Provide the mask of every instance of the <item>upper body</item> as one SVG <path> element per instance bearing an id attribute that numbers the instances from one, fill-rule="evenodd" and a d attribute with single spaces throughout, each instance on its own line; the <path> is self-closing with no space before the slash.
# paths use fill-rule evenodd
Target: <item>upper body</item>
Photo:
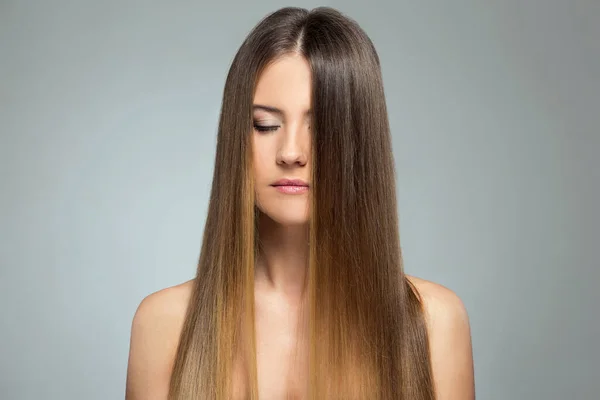
<path id="1" fill-rule="evenodd" d="M 167 398 L 170 375 L 187 304 L 192 290 L 193 279 L 181 284 L 163 289 L 148 296 L 141 302 L 133 318 L 126 388 L 126 400 L 163 400 Z M 474 399 L 474 376 L 471 338 L 468 316 L 462 300 L 451 290 L 441 285 L 412 276 L 407 276 L 415 285 L 422 296 L 426 317 L 437 400 Z M 265 388 L 260 398 L 279 398 L 278 393 L 282 393 L 282 379 L 268 371 L 281 369 L 281 364 L 290 362 L 286 345 L 292 335 L 293 328 L 280 316 L 286 313 L 286 305 L 281 303 L 277 309 L 262 307 L 257 303 L 257 308 L 263 311 L 261 319 L 257 321 L 257 343 L 259 386 Z M 260 343 L 266 342 L 270 345 L 261 347 Z"/>
<path id="2" fill-rule="evenodd" d="M 215 237 L 231 238 L 241 233 L 229 224 L 232 214 L 240 218 L 238 225 L 257 228 L 254 272 L 256 347 L 259 399 L 306 398 L 307 346 L 298 314 L 307 297 L 313 310 L 315 300 L 347 294 L 343 285 L 355 285 L 348 275 L 330 275 L 343 265 L 360 274 L 355 278 L 366 282 L 362 290 L 373 290 L 401 264 L 397 231 L 392 151 L 379 62 L 371 42 L 358 25 L 331 8 L 319 8 L 310 12 L 297 8 L 284 8 L 262 20 L 242 46 L 228 75 L 221 116 L 215 170 L 215 193 L 211 193 L 206 246 L 217 246 L 214 252 L 229 252 L 221 242 L 209 241 Z M 193 282 L 188 282 L 153 293 L 142 301 L 133 319 L 127 380 L 127 400 L 166 399 L 180 335 Z M 464 305 L 456 294 L 441 285 L 409 276 L 422 296 L 429 339 L 434 384 L 438 400 L 474 399 L 473 365 L 469 324 Z M 349 324 L 351 312 L 342 305 L 340 309 L 324 306 L 318 322 Z M 315 297 L 304 296 L 311 250 L 316 250 L 313 267 L 319 266 L 310 287 L 331 288 L 332 292 L 319 291 Z M 236 382 L 243 373 L 234 361 L 233 391 L 243 397 L 244 385 Z M 344 365 L 349 360 L 333 360 L 334 355 L 319 353 L 325 365 Z M 340 334 L 333 338 L 331 329 L 324 332 L 325 343 L 339 344 Z M 414 331 L 406 339 L 421 344 L 421 331 Z M 355 314 L 378 306 L 365 300 Z M 337 286 L 324 286 L 329 276 L 344 277 L 335 281 Z M 240 109 L 240 102 L 251 97 L 253 104 L 244 104 L 252 114 Z M 397 346 L 399 342 L 387 335 L 384 345 Z M 257 217 L 247 215 L 252 204 L 259 212 Z M 430 390 L 428 377 L 420 380 L 423 389 Z M 202 256 L 200 268 L 214 267 Z M 242 206 L 238 202 L 228 203 L 237 196 L 248 202 Z M 248 180 L 252 179 L 251 185 L 232 185 L 244 179 Z M 349 347 L 348 357 L 357 356 L 358 350 Z M 408 353 L 409 359 L 418 362 L 422 357 Z M 345 258 L 337 262 L 331 262 L 331 255 Z M 240 168 L 232 169 L 231 162 L 241 162 Z M 228 263 L 220 266 L 224 269 L 238 267 Z M 385 287 L 399 290 L 399 282 Z M 312 388 L 318 390 L 323 381 L 318 380 Z M 310 224 L 311 216 L 318 218 L 318 224 Z M 244 247 L 236 246 L 240 256 Z M 374 325 L 381 327 L 381 318 Z M 309 347 L 316 351 L 316 342 Z"/>

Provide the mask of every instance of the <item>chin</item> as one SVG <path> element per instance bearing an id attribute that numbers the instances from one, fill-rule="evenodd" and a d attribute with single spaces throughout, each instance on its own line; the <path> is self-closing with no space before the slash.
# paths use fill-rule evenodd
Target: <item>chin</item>
<path id="1" fill-rule="evenodd" d="M 310 218 L 306 211 L 306 209 L 304 208 L 293 209 L 293 207 L 287 208 L 288 209 L 278 207 L 275 209 L 271 209 L 262 207 L 259 208 L 260 212 L 277 224 L 284 226 L 300 226 L 308 224 Z"/>

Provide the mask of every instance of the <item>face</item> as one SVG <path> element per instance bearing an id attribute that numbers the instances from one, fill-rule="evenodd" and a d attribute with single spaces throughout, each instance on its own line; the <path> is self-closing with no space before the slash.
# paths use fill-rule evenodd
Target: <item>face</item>
<path id="1" fill-rule="evenodd" d="M 258 209 L 276 222 L 283 225 L 297 225 L 307 223 L 309 218 L 310 164 L 310 149 L 311 143 L 310 120 L 311 94 L 311 74 L 309 64 L 303 56 L 293 55 L 279 59 L 267 67 L 259 78 L 254 96 L 252 141 L 256 200 Z M 288 182 L 284 180 L 295 180 L 298 182 Z"/>

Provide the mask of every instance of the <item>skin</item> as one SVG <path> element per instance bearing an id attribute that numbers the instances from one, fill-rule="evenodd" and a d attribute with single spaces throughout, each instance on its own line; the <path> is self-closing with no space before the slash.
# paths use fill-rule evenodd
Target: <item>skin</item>
<path id="1" fill-rule="evenodd" d="M 258 108 L 253 111 L 254 129 L 252 136 L 254 171 L 257 205 L 260 211 L 259 232 L 262 244 L 256 268 L 255 283 L 261 290 L 292 304 L 301 302 L 301 291 L 308 260 L 308 222 L 309 218 L 308 193 L 291 195 L 278 192 L 272 185 L 276 181 L 283 178 L 300 179 L 310 184 L 310 148 L 311 144 L 310 123 L 311 78 L 310 67 L 306 60 L 299 56 L 284 58 L 270 65 L 262 74 L 257 84 L 254 99 L 254 106 L 264 105 L 280 109 L 283 113 L 271 112 Z M 276 130 L 262 131 L 264 127 L 272 127 Z"/>
<path id="2" fill-rule="evenodd" d="M 305 393 L 299 382 L 304 378 L 291 373 L 287 379 L 282 379 L 282 371 L 300 371 L 305 365 L 305 354 L 301 349 L 295 354 L 292 344 L 298 340 L 298 312 L 305 299 L 302 295 L 302 284 L 308 264 L 308 194 L 282 194 L 270 185 L 280 178 L 298 178 L 310 183 L 310 130 L 308 113 L 310 109 L 310 69 L 307 61 L 300 56 L 294 55 L 278 60 L 267 68 L 260 77 L 255 93 L 254 104 L 279 108 L 283 113 L 256 109 L 253 116 L 255 125 L 278 127 L 264 133 L 255 128 L 252 133 L 252 142 L 257 206 L 260 211 L 260 235 L 262 244 L 256 267 L 255 282 L 258 372 L 260 398 L 283 398 L 289 394 L 305 399 Z M 126 400 L 166 399 L 176 348 L 193 282 L 192 280 L 149 294 L 139 305 L 132 322 L 126 389 Z M 434 381 L 438 400 L 462 399 L 466 400 L 475 399 L 472 349 L 469 319 L 463 303 L 456 294 L 444 286 L 408 275 L 423 297 L 430 343 Z"/>
<path id="3" fill-rule="evenodd" d="M 255 301 L 259 398 L 304 398 L 306 388 L 301 381 L 306 378 L 297 372 L 306 370 L 308 359 L 306 346 L 293 346 L 302 338 L 298 313 L 305 300 L 302 291 L 309 255 L 308 235 L 309 209 L 309 193 L 289 194 L 280 193 L 272 184 L 283 178 L 302 180 L 310 185 L 310 166 L 311 134 L 310 130 L 311 74 L 309 65 L 305 59 L 299 56 L 281 58 L 266 68 L 258 81 L 254 98 L 254 107 L 264 105 L 282 110 L 277 112 L 257 108 L 253 111 L 254 129 L 252 136 L 254 171 L 257 206 L 259 210 L 259 233 L 261 245 L 255 268 Z M 264 126 L 270 126 L 275 130 L 264 131 Z M 282 375 L 282 371 L 288 371 L 287 377 Z"/>

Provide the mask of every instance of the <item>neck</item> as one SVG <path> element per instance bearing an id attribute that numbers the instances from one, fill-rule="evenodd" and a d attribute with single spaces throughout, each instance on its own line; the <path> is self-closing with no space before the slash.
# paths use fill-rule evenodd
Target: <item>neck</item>
<path id="1" fill-rule="evenodd" d="M 281 295 L 292 301 L 302 300 L 304 292 L 304 285 L 308 267 L 309 252 L 308 235 L 308 224 L 289 226 L 284 226 L 274 221 L 263 213 L 259 213 L 259 239 L 258 254 L 255 269 L 255 285 L 258 290 L 266 291 Z"/>

